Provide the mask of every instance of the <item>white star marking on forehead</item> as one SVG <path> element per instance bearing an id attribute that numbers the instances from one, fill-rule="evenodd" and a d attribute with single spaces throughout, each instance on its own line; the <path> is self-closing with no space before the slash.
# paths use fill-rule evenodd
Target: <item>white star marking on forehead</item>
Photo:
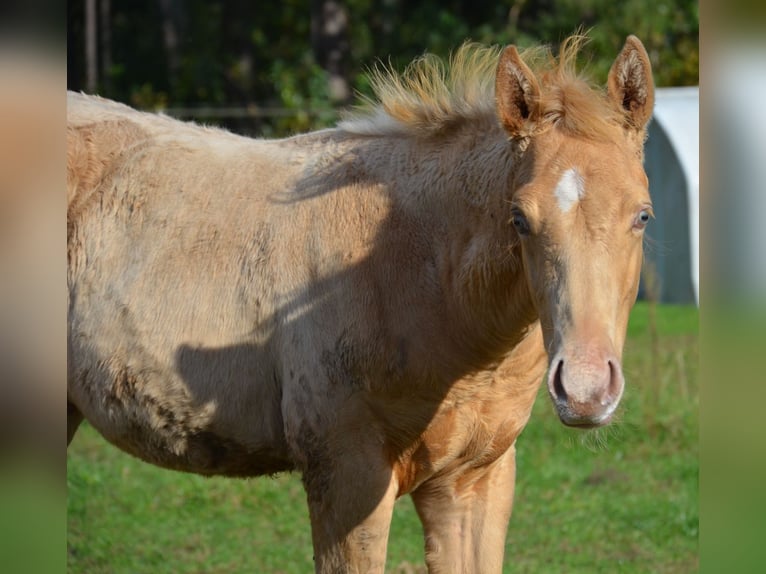
<path id="1" fill-rule="evenodd" d="M 554 193 L 561 211 L 565 213 L 569 211 L 575 203 L 583 197 L 585 193 L 584 182 L 582 178 L 576 169 L 572 168 L 565 171 L 555 188 Z"/>

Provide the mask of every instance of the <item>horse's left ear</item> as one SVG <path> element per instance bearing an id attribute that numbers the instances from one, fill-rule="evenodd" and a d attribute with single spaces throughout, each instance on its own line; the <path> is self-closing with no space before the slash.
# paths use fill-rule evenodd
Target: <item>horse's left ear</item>
<path id="1" fill-rule="evenodd" d="M 649 57 L 642 43 L 636 36 L 629 35 L 623 48 L 610 69 L 607 86 L 609 96 L 618 106 L 624 109 L 629 127 L 642 131 L 652 114 L 654 102 L 654 85 Z"/>

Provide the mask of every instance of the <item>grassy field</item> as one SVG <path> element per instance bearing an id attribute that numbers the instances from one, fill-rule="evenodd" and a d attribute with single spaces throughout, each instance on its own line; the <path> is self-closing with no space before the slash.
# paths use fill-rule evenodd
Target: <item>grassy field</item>
<path id="1" fill-rule="evenodd" d="M 505 573 L 682 573 L 698 571 L 698 314 L 695 307 L 653 306 L 640 302 L 632 313 L 624 359 L 627 388 L 616 422 L 606 429 L 584 432 L 565 428 L 557 419 L 548 398 L 541 391 L 531 421 L 518 441 L 516 501 L 507 539 Z M 83 425 L 68 452 L 68 573 L 301 573 L 313 570 L 311 542 L 307 510 L 300 480 L 295 474 L 249 480 L 210 479 L 162 470 L 138 461 L 106 444 L 89 426 Z M 424 572 L 421 528 L 409 497 L 397 503 L 389 547 L 388 570 L 395 573 Z"/>

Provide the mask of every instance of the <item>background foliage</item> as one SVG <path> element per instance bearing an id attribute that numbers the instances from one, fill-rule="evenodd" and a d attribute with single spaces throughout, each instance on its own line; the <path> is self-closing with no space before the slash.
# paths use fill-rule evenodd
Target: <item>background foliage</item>
<path id="1" fill-rule="evenodd" d="M 697 0 L 509 0 L 417 0 L 282 0 L 278 2 L 187 0 L 78 0 L 69 4 L 68 27 L 68 89 L 93 91 L 140 108 L 217 108 L 215 117 L 194 117 L 204 121 L 219 121 L 236 130 L 265 135 L 281 135 L 327 125 L 336 119 L 335 110 L 352 102 L 350 97 L 333 97 L 327 72 L 339 75 L 348 88 L 348 94 L 368 92 L 364 71 L 378 61 L 390 62 L 399 69 L 424 51 L 445 55 L 468 38 L 482 43 L 528 45 L 542 42 L 554 45 L 581 26 L 591 30 L 590 55 L 595 77 L 601 81 L 628 33 L 638 34 L 648 49 L 658 85 L 697 85 L 699 52 L 699 17 Z M 90 8 L 95 22 L 95 50 L 86 51 L 86 16 Z M 88 77 L 89 63 L 95 72 Z"/>

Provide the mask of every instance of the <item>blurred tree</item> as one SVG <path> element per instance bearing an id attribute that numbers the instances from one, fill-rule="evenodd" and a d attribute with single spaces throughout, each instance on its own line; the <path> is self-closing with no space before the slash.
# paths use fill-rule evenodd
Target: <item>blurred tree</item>
<path id="1" fill-rule="evenodd" d="M 86 74 L 85 83 L 88 90 L 95 90 L 98 83 L 98 62 L 97 39 L 97 17 L 96 0 L 85 0 L 85 48 Z"/>
<path id="2" fill-rule="evenodd" d="M 339 0 L 311 0 L 311 40 L 314 56 L 317 62 L 328 75 L 328 85 L 329 97 L 332 102 L 343 104 L 348 103 L 352 95 L 349 83 L 349 65 L 348 15 L 345 5 Z"/>
<path id="3" fill-rule="evenodd" d="M 180 90 L 179 79 L 182 57 L 180 46 L 180 38 L 185 35 L 184 26 L 184 18 L 187 9 L 185 0 L 157 0 L 161 16 L 164 51 L 167 63 L 168 88 L 173 92 Z"/>
<path id="4" fill-rule="evenodd" d="M 615 54 L 621 47 L 627 35 L 635 34 L 642 40 L 651 58 L 656 85 L 698 85 L 699 45 L 699 13 L 697 0 L 626 0 L 620 3 L 609 0 L 538 0 L 526 2 L 520 12 L 518 27 L 525 40 L 533 42 L 542 39 L 547 42 L 556 43 L 580 26 L 589 31 L 591 62 L 598 80 L 604 80 Z"/>
<path id="5" fill-rule="evenodd" d="M 86 89 L 89 65 L 86 56 L 86 2 L 93 3 L 98 45 L 95 85 L 88 89 L 141 108 L 233 107 L 244 112 L 221 122 L 233 129 L 275 136 L 330 124 L 335 118 L 334 108 L 349 103 L 354 92 L 369 93 L 365 71 L 379 60 L 400 68 L 427 50 L 444 56 L 467 39 L 485 43 L 530 45 L 545 42 L 555 45 L 581 26 L 591 31 L 587 52 L 597 80 L 603 81 L 613 58 L 630 32 L 642 38 L 652 60 L 657 85 L 694 85 L 698 84 L 699 44 L 698 0 L 503 0 L 310 0 L 287 0 L 257 4 L 246 0 L 79 0 L 68 3 L 68 88 Z M 214 117 L 196 117 L 201 121 L 223 121 Z"/>
<path id="6" fill-rule="evenodd" d="M 100 66 L 102 82 L 105 90 L 109 91 L 111 87 L 111 78 L 109 71 L 112 66 L 111 41 L 111 34 L 112 30 L 111 23 L 111 0 L 100 0 L 99 23 L 100 43 L 99 41 Z"/>

